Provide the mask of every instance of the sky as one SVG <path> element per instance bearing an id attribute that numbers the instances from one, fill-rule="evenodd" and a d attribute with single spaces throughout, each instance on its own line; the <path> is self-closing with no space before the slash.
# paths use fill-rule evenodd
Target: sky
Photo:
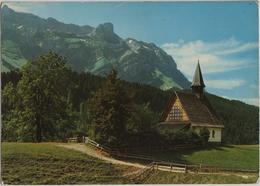
<path id="1" fill-rule="evenodd" d="M 142 41 L 154 43 L 160 47 L 173 57 L 179 70 L 191 81 L 198 61 L 199 60 L 204 79 L 206 86 L 206 91 L 230 99 L 236 99 L 254 105 L 258 105 L 259 86 L 259 80 L 258 73 L 259 69 L 258 54 L 258 8 L 256 2 L 246 2 L 112 2 L 39 2 L 35 3 L 29 2 L 18 2 L 6 3 L 9 7 L 21 12 L 29 12 L 44 18 L 52 17 L 65 23 L 71 23 L 81 25 L 88 25 L 96 27 L 98 25 L 105 22 L 109 22 L 113 23 L 115 32 L 122 38 L 134 38 Z"/>

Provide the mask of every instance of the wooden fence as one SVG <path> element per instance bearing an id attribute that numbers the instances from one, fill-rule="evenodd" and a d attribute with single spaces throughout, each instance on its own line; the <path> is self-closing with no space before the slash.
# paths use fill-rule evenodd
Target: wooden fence
<path id="1" fill-rule="evenodd" d="M 72 142 L 77 143 L 78 142 L 78 138 L 74 137 L 75 138 L 67 138 L 67 142 L 70 143 Z"/>
<path id="2" fill-rule="evenodd" d="M 159 169 L 164 170 L 182 172 L 186 172 L 184 173 L 191 172 L 218 172 L 222 171 L 231 172 L 241 172 L 254 173 L 258 173 L 259 170 L 250 169 L 252 170 L 245 169 L 227 168 L 212 166 L 207 165 L 203 164 L 186 164 L 170 162 L 163 161 L 159 161 L 150 156 L 146 156 L 133 153 L 123 153 L 119 151 L 112 150 L 111 148 L 101 145 L 87 137 L 85 137 L 84 140 L 85 143 L 89 144 L 94 147 L 100 149 L 100 150 L 118 158 L 125 159 L 133 159 L 138 160 L 145 161 L 149 162 L 146 169 L 143 170 L 143 173 L 145 173 L 147 168 L 147 170 L 150 170 Z M 140 173 L 139 177 L 142 174 Z"/>

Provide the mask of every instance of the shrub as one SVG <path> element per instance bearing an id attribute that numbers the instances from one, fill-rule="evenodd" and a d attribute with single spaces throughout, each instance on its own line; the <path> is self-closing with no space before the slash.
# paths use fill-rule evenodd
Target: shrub
<path id="1" fill-rule="evenodd" d="M 204 145 L 208 142 L 210 135 L 210 133 L 208 129 L 204 127 L 200 130 L 199 134 L 203 145 Z"/>

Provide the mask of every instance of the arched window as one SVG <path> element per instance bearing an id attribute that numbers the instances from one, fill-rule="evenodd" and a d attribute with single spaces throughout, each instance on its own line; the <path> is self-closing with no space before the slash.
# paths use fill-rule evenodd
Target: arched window
<path id="1" fill-rule="evenodd" d="M 181 120 L 182 118 L 182 110 L 177 106 L 173 106 L 173 107 L 170 112 L 169 115 L 169 119 L 172 120 Z"/>
<path id="2" fill-rule="evenodd" d="M 216 137 L 215 136 L 215 131 L 213 129 L 212 134 L 212 138 Z"/>

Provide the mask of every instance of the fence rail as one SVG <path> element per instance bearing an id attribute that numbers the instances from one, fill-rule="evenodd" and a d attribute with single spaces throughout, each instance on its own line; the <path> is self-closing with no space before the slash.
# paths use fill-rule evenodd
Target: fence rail
<path id="1" fill-rule="evenodd" d="M 67 142 L 78 142 L 78 138 L 74 137 L 76 138 L 67 138 Z"/>

